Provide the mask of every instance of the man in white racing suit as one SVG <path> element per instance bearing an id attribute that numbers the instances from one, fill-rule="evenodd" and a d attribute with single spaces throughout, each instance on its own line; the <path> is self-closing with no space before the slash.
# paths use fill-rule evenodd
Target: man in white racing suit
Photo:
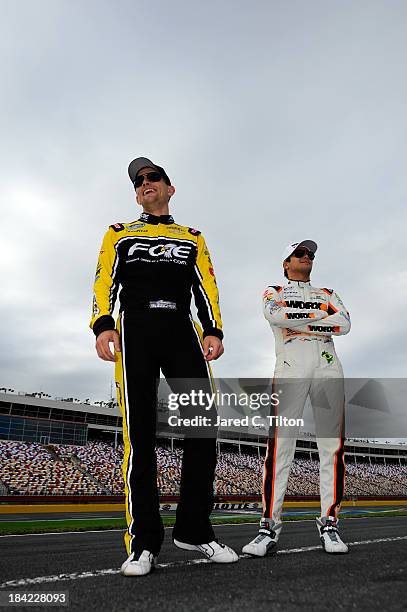
<path id="1" fill-rule="evenodd" d="M 268 286 L 263 295 L 264 313 L 272 328 L 275 337 L 276 357 L 273 390 L 280 393 L 280 402 L 274 415 L 293 419 L 301 419 L 307 397 L 311 400 L 313 411 L 320 462 L 320 481 L 321 517 L 316 519 L 318 531 L 324 550 L 329 553 L 347 553 L 348 548 L 338 535 L 337 516 L 343 494 L 345 470 L 344 459 L 344 389 L 342 368 L 334 347 L 333 336 L 348 334 L 351 325 L 349 314 L 338 294 L 331 289 L 313 287 L 309 280 L 317 245 L 314 241 L 306 240 L 298 243 L 291 243 L 285 250 L 283 256 L 283 269 L 288 282 L 283 286 Z M 277 424 L 269 434 L 263 481 L 263 515 L 257 537 L 243 548 L 243 552 L 256 556 L 263 556 L 276 545 L 282 528 L 281 513 L 289 475 L 295 451 L 298 428 L 288 427 Z"/>

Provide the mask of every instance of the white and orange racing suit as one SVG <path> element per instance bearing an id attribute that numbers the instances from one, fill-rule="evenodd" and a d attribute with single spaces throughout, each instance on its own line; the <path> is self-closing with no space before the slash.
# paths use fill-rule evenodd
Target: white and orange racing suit
<path id="1" fill-rule="evenodd" d="M 271 326 L 275 337 L 276 361 L 273 386 L 275 391 L 280 392 L 280 403 L 275 409 L 275 415 L 297 420 L 302 418 L 304 407 L 308 396 L 312 404 L 320 462 L 321 516 L 336 516 L 343 495 L 345 471 L 344 456 L 344 388 L 342 367 L 335 351 L 333 336 L 347 334 L 351 327 L 349 314 L 339 296 L 331 289 L 313 287 L 309 282 L 293 281 L 289 280 L 285 286 L 268 286 L 263 295 L 264 314 Z M 298 428 L 277 426 L 270 432 L 264 469 L 263 490 L 263 518 L 271 519 L 279 526 L 282 507 L 295 450 Z"/>

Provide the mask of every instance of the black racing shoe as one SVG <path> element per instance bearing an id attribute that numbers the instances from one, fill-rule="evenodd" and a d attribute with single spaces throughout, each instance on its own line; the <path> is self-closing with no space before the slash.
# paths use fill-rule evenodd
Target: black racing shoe
<path id="1" fill-rule="evenodd" d="M 276 525 L 273 520 L 263 518 L 260 522 L 260 528 L 257 537 L 243 547 L 242 552 L 254 556 L 261 557 L 266 556 L 267 553 L 276 547 L 282 527 L 281 523 Z"/>

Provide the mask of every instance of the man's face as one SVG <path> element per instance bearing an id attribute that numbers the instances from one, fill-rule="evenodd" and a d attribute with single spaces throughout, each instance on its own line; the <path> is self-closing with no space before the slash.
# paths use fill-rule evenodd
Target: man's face
<path id="1" fill-rule="evenodd" d="M 147 167 L 142 169 L 138 172 L 137 177 L 144 176 L 144 180 L 141 186 L 136 188 L 136 200 L 143 208 L 147 208 L 159 206 L 168 203 L 170 197 L 174 194 L 175 190 L 173 186 L 169 186 L 162 177 L 158 182 L 150 181 L 147 175 L 156 171 L 152 168 Z"/>
<path id="2" fill-rule="evenodd" d="M 310 258 L 308 249 L 301 247 L 302 248 L 297 250 L 302 252 L 300 257 L 296 250 L 290 257 L 290 261 L 285 261 L 284 266 L 288 273 L 289 278 L 290 274 L 294 274 L 298 273 L 310 275 L 313 266 L 313 262 Z"/>

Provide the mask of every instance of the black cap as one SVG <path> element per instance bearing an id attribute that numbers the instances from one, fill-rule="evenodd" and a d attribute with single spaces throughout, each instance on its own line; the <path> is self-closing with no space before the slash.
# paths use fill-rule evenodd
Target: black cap
<path id="1" fill-rule="evenodd" d="M 133 160 L 129 165 L 128 170 L 129 177 L 133 184 L 140 170 L 147 167 L 155 170 L 159 172 L 162 176 L 167 185 L 171 185 L 171 181 L 165 171 L 162 167 L 155 164 L 147 158 L 143 157 L 138 157 Z"/>

